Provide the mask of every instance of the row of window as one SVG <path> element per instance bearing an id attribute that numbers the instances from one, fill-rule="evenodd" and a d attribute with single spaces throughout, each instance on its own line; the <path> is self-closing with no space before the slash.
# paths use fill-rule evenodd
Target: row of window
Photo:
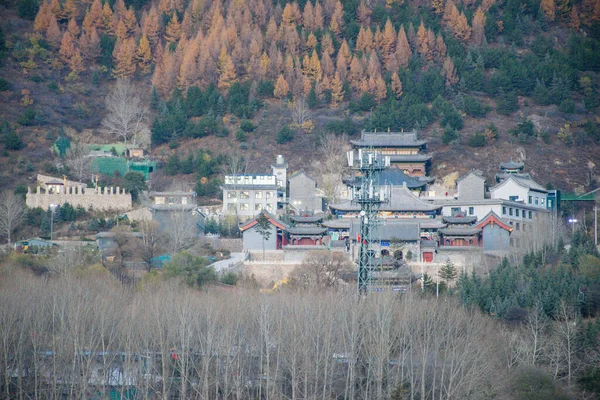
<path id="1" fill-rule="evenodd" d="M 529 195 L 531 196 L 528 196 L 528 203 L 531 204 L 545 206 L 545 198 L 541 197 L 533 196 Z"/>
<path id="2" fill-rule="evenodd" d="M 509 207 L 503 206 L 502 209 L 502 214 L 504 215 L 513 216 L 521 218 L 525 218 L 532 219 L 533 217 L 533 212 L 530 210 L 522 210 L 518 208 Z"/>
<path id="3" fill-rule="evenodd" d="M 274 198 L 276 192 L 272 191 L 265 191 L 267 192 L 259 191 L 254 191 L 254 198 L 257 199 L 263 199 L 263 193 L 265 193 L 265 197 L 266 199 L 270 199 Z M 239 198 L 242 199 L 249 199 L 250 197 L 250 192 L 248 191 L 240 191 L 239 194 Z M 228 199 L 232 199 L 237 197 L 237 192 L 235 191 L 227 191 L 227 197 Z"/>
<path id="4" fill-rule="evenodd" d="M 267 205 L 263 207 L 263 204 L 254 204 L 254 210 L 257 211 L 262 211 L 263 209 L 269 212 L 272 212 L 273 208 L 272 204 L 267 204 Z M 239 211 L 249 211 L 251 206 L 247 203 L 239 203 Z M 227 210 L 232 212 L 236 210 L 236 203 L 228 203 L 227 206 Z"/>

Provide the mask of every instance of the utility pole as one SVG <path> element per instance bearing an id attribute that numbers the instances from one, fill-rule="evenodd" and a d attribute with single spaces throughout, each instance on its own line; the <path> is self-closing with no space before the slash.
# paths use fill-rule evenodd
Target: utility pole
<path id="1" fill-rule="evenodd" d="M 596 247 L 598 246 L 598 242 L 597 223 L 597 206 L 594 206 L 594 242 Z"/>

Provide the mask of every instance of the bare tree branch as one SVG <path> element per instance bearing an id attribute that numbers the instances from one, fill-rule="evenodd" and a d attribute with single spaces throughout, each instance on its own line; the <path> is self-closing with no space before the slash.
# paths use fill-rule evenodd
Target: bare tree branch
<path id="1" fill-rule="evenodd" d="M 8 245 L 11 243 L 11 236 L 15 229 L 22 223 L 26 213 L 25 206 L 23 199 L 12 192 L 7 190 L 0 195 L 0 234 L 6 236 Z"/>
<path id="2" fill-rule="evenodd" d="M 106 100 L 107 115 L 102 122 L 102 128 L 105 132 L 121 137 L 125 145 L 129 139 L 133 139 L 133 143 L 136 144 L 138 135 L 142 134 L 148 130 L 147 123 L 149 110 L 142 100 L 128 78 L 119 78 Z"/>

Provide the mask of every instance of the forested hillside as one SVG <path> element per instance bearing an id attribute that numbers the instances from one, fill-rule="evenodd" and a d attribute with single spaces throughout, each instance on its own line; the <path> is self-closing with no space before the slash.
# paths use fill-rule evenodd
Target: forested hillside
<path id="1" fill-rule="evenodd" d="M 600 61 L 600 2 L 593 0 L 424 1 L 300 1 L 242 0 L 230 1 L 180 0 L 142 1 L 20 0 L 6 3 L 2 25 L 0 82 L 4 148 L 1 163 L 9 166 L 3 183 L 14 186 L 20 176 L 41 168 L 69 173 L 69 169 L 48 165 L 48 148 L 59 135 L 89 142 L 112 142 L 128 138 L 111 135 L 100 123 L 106 112 L 104 99 L 117 78 L 129 78 L 151 110 L 143 122 L 148 125 L 155 154 L 197 158 L 195 148 L 209 149 L 215 157 L 232 143 L 260 166 L 273 152 L 294 153 L 293 168 L 309 165 L 320 136 L 326 132 L 356 134 L 360 129 L 395 130 L 416 128 L 430 139 L 435 176 L 476 167 L 491 175 L 499 162 L 511 158 L 524 159 L 538 181 L 571 190 L 585 190 L 595 185 L 599 157 L 600 123 L 597 116 Z M 185 150 L 173 150 L 188 140 Z M 188 173 L 182 168 L 175 168 L 172 173 Z"/>

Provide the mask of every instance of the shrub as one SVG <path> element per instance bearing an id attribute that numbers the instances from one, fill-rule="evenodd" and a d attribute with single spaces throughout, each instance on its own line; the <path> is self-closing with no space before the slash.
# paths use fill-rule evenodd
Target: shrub
<path id="1" fill-rule="evenodd" d="M 11 86 L 9 82 L 5 79 L 0 77 L 0 92 L 10 90 Z"/>
<path id="2" fill-rule="evenodd" d="M 360 111 L 368 111 L 372 108 L 376 106 L 376 104 L 375 100 L 372 95 L 368 93 L 364 93 L 360 98 L 360 99 L 357 106 Z"/>
<path id="3" fill-rule="evenodd" d="M 456 131 L 455 130 L 451 128 L 446 128 L 442 136 L 442 140 L 444 144 L 448 144 L 457 139 L 458 139 L 458 135 Z"/>
<path id="4" fill-rule="evenodd" d="M 575 111 L 575 102 L 571 99 L 566 99 L 561 102 L 559 106 L 559 110 L 564 113 L 574 113 Z"/>
<path id="5" fill-rule="evenodd" d="M 516 92 L 512 91 L 514 92 L 501 93 L 497 101 L 497 109 L 498 113 L 505 115 L 509 115 L 515 111 L 519 109 Z"/>
<path id="6" fill-rule="evenodd" d="M 288 126 L 286 126 L 283 128 L 277 133 L 276 140 L 278 144 L 282 144 L 290 142 L 294 139 L 294 131 Z"/>
<path id="7" fill-rule="evenodd" d="M 486 136 L 481 132 L 479 132 L 469 137 L 468 141 L 468 145 L 471 147 L 484 147 L 486 144 Z"/>
<path id="8" fill-rule="evenodd" d="M 240 124 L 240 129 L 245 132 L 254 132 L 256 129 L 256 127 L 251 121 L 245 120 Z"/>
<path id="9" fill-rule="evenodd" d="M 274 86 L 272 81 L 268 80 L 266 81 L 261 81 L 258 86 L 257 91 L 258 96 L 265 98 L 272 97 L 272 95 L 274 91 Z"/>
<path id="10" fill-rule="evenodd" d="M 453 110 L 444 114 L 442 119 L 441 124 L 444 127 L 448 126 L 453 129 L 455 130 L 459 130 L 463 128 L 463 120 L 460 114 L 457 112 Z"/>
<path id="11" fill-rule="evenodd" d="M 489 110 L 489 108 L 487 105 L 483 105 L 475 99 L 471 97 L 466 97 L 464 101 L 464 110 L 467 115 L 477 118 L 485 116 Z"/>
<path id="12" fill-rule="evenodd" d="M 36 111 L 33 107 L 28 107 L 18 119 L 18 123 L 24 126 L 34 125 L 36 118 Z"/>
<path id="13" fill-rule="evenodd" d="M 246 142 L 247 140 L 247 135 L 245 131 L 241 129 L 239 129 L 236 133 L 235 138 L 240 142 Z"/>

